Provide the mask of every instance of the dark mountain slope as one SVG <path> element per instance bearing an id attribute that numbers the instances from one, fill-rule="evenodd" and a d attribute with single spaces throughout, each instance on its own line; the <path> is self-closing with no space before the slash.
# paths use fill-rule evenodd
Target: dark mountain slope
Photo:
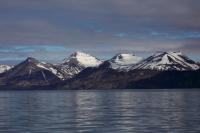
<path id="1" fill-rule="evenodd" d="M 59 82 L 64 79 L 65 79 L 65 73 L 60 70 L 51 64 L 40 62 L 37 60 L 33 58 L 27 58 L 26 60 L 19 64 L 14 67 L 8 71 L 0 75 L 0 84 L 2 87 L 11 88 L 19 88 L 17 89 L 26 88 L 31 88 L 47 86 L 47 85 L 57 83 L 55 82 Z"/>
<path id="2" fill-rule="evenodd" d="M 168 88 L 200 88 L 200 72 L 199 70 L 195 71 L 167 71 L 149 70 L 145 70 L 139 69 L 126 72 L 114 70 L 106 67 L 108 66 L 105 66 L 110 64 L 103 63 L 99 68 L 88 68 L 84 70 L 75 77 L 67 81 L 62 84 L 62 89 L 138 89 L 143 88 L 147 89 Z"/>
<path id="3" fill-rule="evenodd" d="M 152 77 L 158 73 L 160 72 L 152 70 L 151 71 L 147 70 L 135 70 L 128 72 L 124 72 L 122 71 L 120 72 L 116 70 L 109 68 L 105 68 L 99 67 L 101 68 L 88 68 L 79 73 L 78 75 L 62 84 L 62 89 L 125 89 L 128 87 L 129 83 L 143 79 L 149 78 Z"/>
<path id="4" fill-rule="evenodd" d="M 186 71 L 182 72 L 178 71 L 166 71 L 159 73 L 153 77 L 141 80 L 134 82 L 129 83 L 128 87 L 127 87 L 128 89 L 135 88 L 147 88 L 151 89 L 158 88 L 160 89 L 165 88 L 171 89 L 169 88 L 200 88 L 200 70 L 196 70 L 198 71 Z"/>

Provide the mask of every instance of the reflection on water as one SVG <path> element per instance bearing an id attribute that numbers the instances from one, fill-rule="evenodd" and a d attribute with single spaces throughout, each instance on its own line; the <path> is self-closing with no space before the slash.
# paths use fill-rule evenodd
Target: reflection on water
<path id="1" fill-rule="evenodd" d="M 128 132 L 133 133 L 191 133 L 200 132 L 200 92 L 195 90 L 189 91 L 178 90 L 172 91 L 167 90 L 163 91 L 153 90 L 145 90 L 141 91 L 135 90 L 116 90 L 108 91 L 103 91 L 0 91 L 0 132 L 5 133 L 23 133 L 27 132 L 36 133 L 42 132 L 43 133 L 75 133 L 79 132 L 94 133 L 124 133 Z"/>

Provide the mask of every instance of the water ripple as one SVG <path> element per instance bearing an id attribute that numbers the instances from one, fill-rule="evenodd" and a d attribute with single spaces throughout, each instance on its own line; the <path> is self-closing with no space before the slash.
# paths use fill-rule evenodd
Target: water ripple
<path id="1" fill-rule="evenodd" d="M 168 90 L 162 91 L 154 91 L 156 90 L 148 91 L 115 90 L 111 91 L 0 91 L 0 132 L 5 133 L 17 133 L 15 132 L 24 133 L 67 133 L 120 133 L 153 133 L 151 132 L 160 133 L 196 133 L 200 132 L 199 122 L 200 124 L 200 92 L 196 91 L 186 91 L 180 90 L 172 91 Z"/>

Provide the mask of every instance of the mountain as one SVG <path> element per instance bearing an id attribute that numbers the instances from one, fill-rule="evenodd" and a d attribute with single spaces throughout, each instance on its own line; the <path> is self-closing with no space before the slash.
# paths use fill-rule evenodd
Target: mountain
<path id="1" fill-rule="evenodd" d="M 107 61 L 108 63 L 109 61 L 110 65 L 109 67 L 113 69 L 119 69 L 119 70 L 123 68 L 128 66 L 133 65 L 141 61 L 142 59 L 142 57 L 135 56 L 134 54 L 124 54 L 120 53 L 122 54 L 118 54 L 114 56 L 114 57 Z"/>
<path id="2" fill-rule="evenodd" d="M 75 52 L 63 61 L 62 63 L 54 65 L 52 64 L 41 62 L 33 58 L 28 58 L 24 61 L 11 69 L 5 72 L 0 74 L 0 88 L 13 89 L 81 89 L 145 89 L 172 88 L 200 88 L 200 68 L 197 63 L 190 59 L 186 56 L 179 52 L 160 52 L 153 55 L 144 60 L 140 57 L 130 54 L 118 54 L 109 60 L 105 61 L 104 62 L 88 54 L 80 52 Z"/>
<path id="3" fill-rule="evenodd" d="M 180 52 L 160 52 L 151 56 L 135 65 L 133 65 L 127 69 L 131 70 L 136 69 L 142 69 L 159 70 L 163 71 L 170 70 L 175 70 L 182 71 L 191 70 L 195 70 L 199 69 L 199 67 L 196 62 L 190 59 L 186 56 L 184 55 Z"/>
<path id="4" fill-rule="evenodd" d="M 80 72 L 84 69 L 88 67 L 98 67 L 102 62 L 102 61 L 93 56 L 90 55 L 86 53 L 80 52 L 76 52 L 72 54 L 61 63 L 57 65 L 59 68 L 72 77 Z"/>
<path id="5" fill-rule="evenodd" d="M 151 77 L 156 74 L 156 72 L 139 70 L 126 72 L 127 71 L 119 71 L 115 69 L 110 68 L 106 66 L 106 62 L 99 66 L 101 67 L 91 68 L 87 68 L 82 71 L 77 75 L 71 79 L 68 80 L 57 86 L 57 88 L 68 89 L 126 89 L 129 82 L 131 82 L 146 78 Z"/>
<path id="6" fill-rule="evenodd" d="M 38 60 L 29 57 L 26 60 L 19 64 L 14 67 L 8 71 L 4 73 L 0 76 L 0 84 L 3 85 L 18 87 L 26 87 L 39 86 L 43 86 L 55 83 L 65 79 L 67 76 L 64 72 L 55 66 L 51 64 L 42 62 L 39 62 Z"/>
<path id="7" fill-rule="evenodd" d="M 176 88 L 183 89 L 189 89 L 194 88 L 199 89 L 200 87 L 200 70 L 198 69 L 199 70 L 181 71 L 160 71 L 156 74 L 153 76 L 149 78 L 142 79 L 134 82 L 129 82 L 127 88 L 128 89 L 138 88 L 145 89 L 178 89 Z"/>
<path id="8" fill-rule="evenodd" d="M 138 69 L 127 71 L 120 71 L 110 68 L 101 66 L 97 68 L 86 68 L 73 78 L 66 81 L 61 84 L 57 85 L 58 90 L 59 89 L 159 89 L 166 88 L 164 89 L 181 88 L 199 88 L 200 86 L 200 70 L 190 71 L 162 71 L 156 70 Z"/>
<path id="9" fill-rule="evenodd" d="M 159 88 L 200 88 L 200 73 L 199 66 L 193 61 L 181 53 L 179 52 L 159 52 L 135 64 L 127 62 L 127 64 L 121 62 L 122 58 L 118 58 L 118 56 L 116 56 L 110 60 L 103 63 L 98 67 L 94 68 L 86 68 L 73 78 L 68 80 L 64 83 L 60 87 L 64 89 L 138 89 L 143 88 L 147 89 L 154 88 L 154 89 Z M 113 69 L 113 64 L 117 64 L 117 69 Z M 118 71 L 119 67 L 122 68 L 122 71 Z M 123 60 L 124 62 L 124 57 Z"/>
<path id="10" fill-rule="evenodd" d="M 0 73 L 3 73 L 11 69 L 12 67 L 13 66 L 4 65 L 0 65 Z"/>

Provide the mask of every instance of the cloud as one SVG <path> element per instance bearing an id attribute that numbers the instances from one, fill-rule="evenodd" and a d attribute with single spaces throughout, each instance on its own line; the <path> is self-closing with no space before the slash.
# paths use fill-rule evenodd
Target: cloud
<path id="1" fill-rule="evenodd" d="M 0 0 L 0 54 L 3 54 L 2 57 L 11 56 L 17 57 L 16 59 L 24 58 L 27 56 L 35 56 L 41 59 L 44 57 L 48 60 L 60 60 L 72 52 L 76 50 L 88 51 L 95 55 L 108 58 L 116 52 L 122 52 L 126 51 L 135 52 L 139 54 L 145 53 L 149 53 L 161 50 L 165 51 L 178 49 L 183 50 L 187 53 L 193 53 L 198 57 L 200 52 L 199 48 L 200 32 L 200 7 L 199 9 L 200 1 L 196 0 L 113 0 L 42 0 Z"/>
<path id="2" fill-rule="evenodd" d="M 43 46 L 38 45 L 36 46 L 21 46 L 5 47 L 4 45 L 4 47 L 0 47 L 1 48 L 0 51 L 1 52 L 6 52 L 4 53 L 8 52 L 6 53 L 13 52 L 25 52 L 23 53 L 29 52 L 27 53 L 39 51 L 56 52 L 61 52 L 70 50 L 62 46 L 47 46 L 43 45 Z"/>

